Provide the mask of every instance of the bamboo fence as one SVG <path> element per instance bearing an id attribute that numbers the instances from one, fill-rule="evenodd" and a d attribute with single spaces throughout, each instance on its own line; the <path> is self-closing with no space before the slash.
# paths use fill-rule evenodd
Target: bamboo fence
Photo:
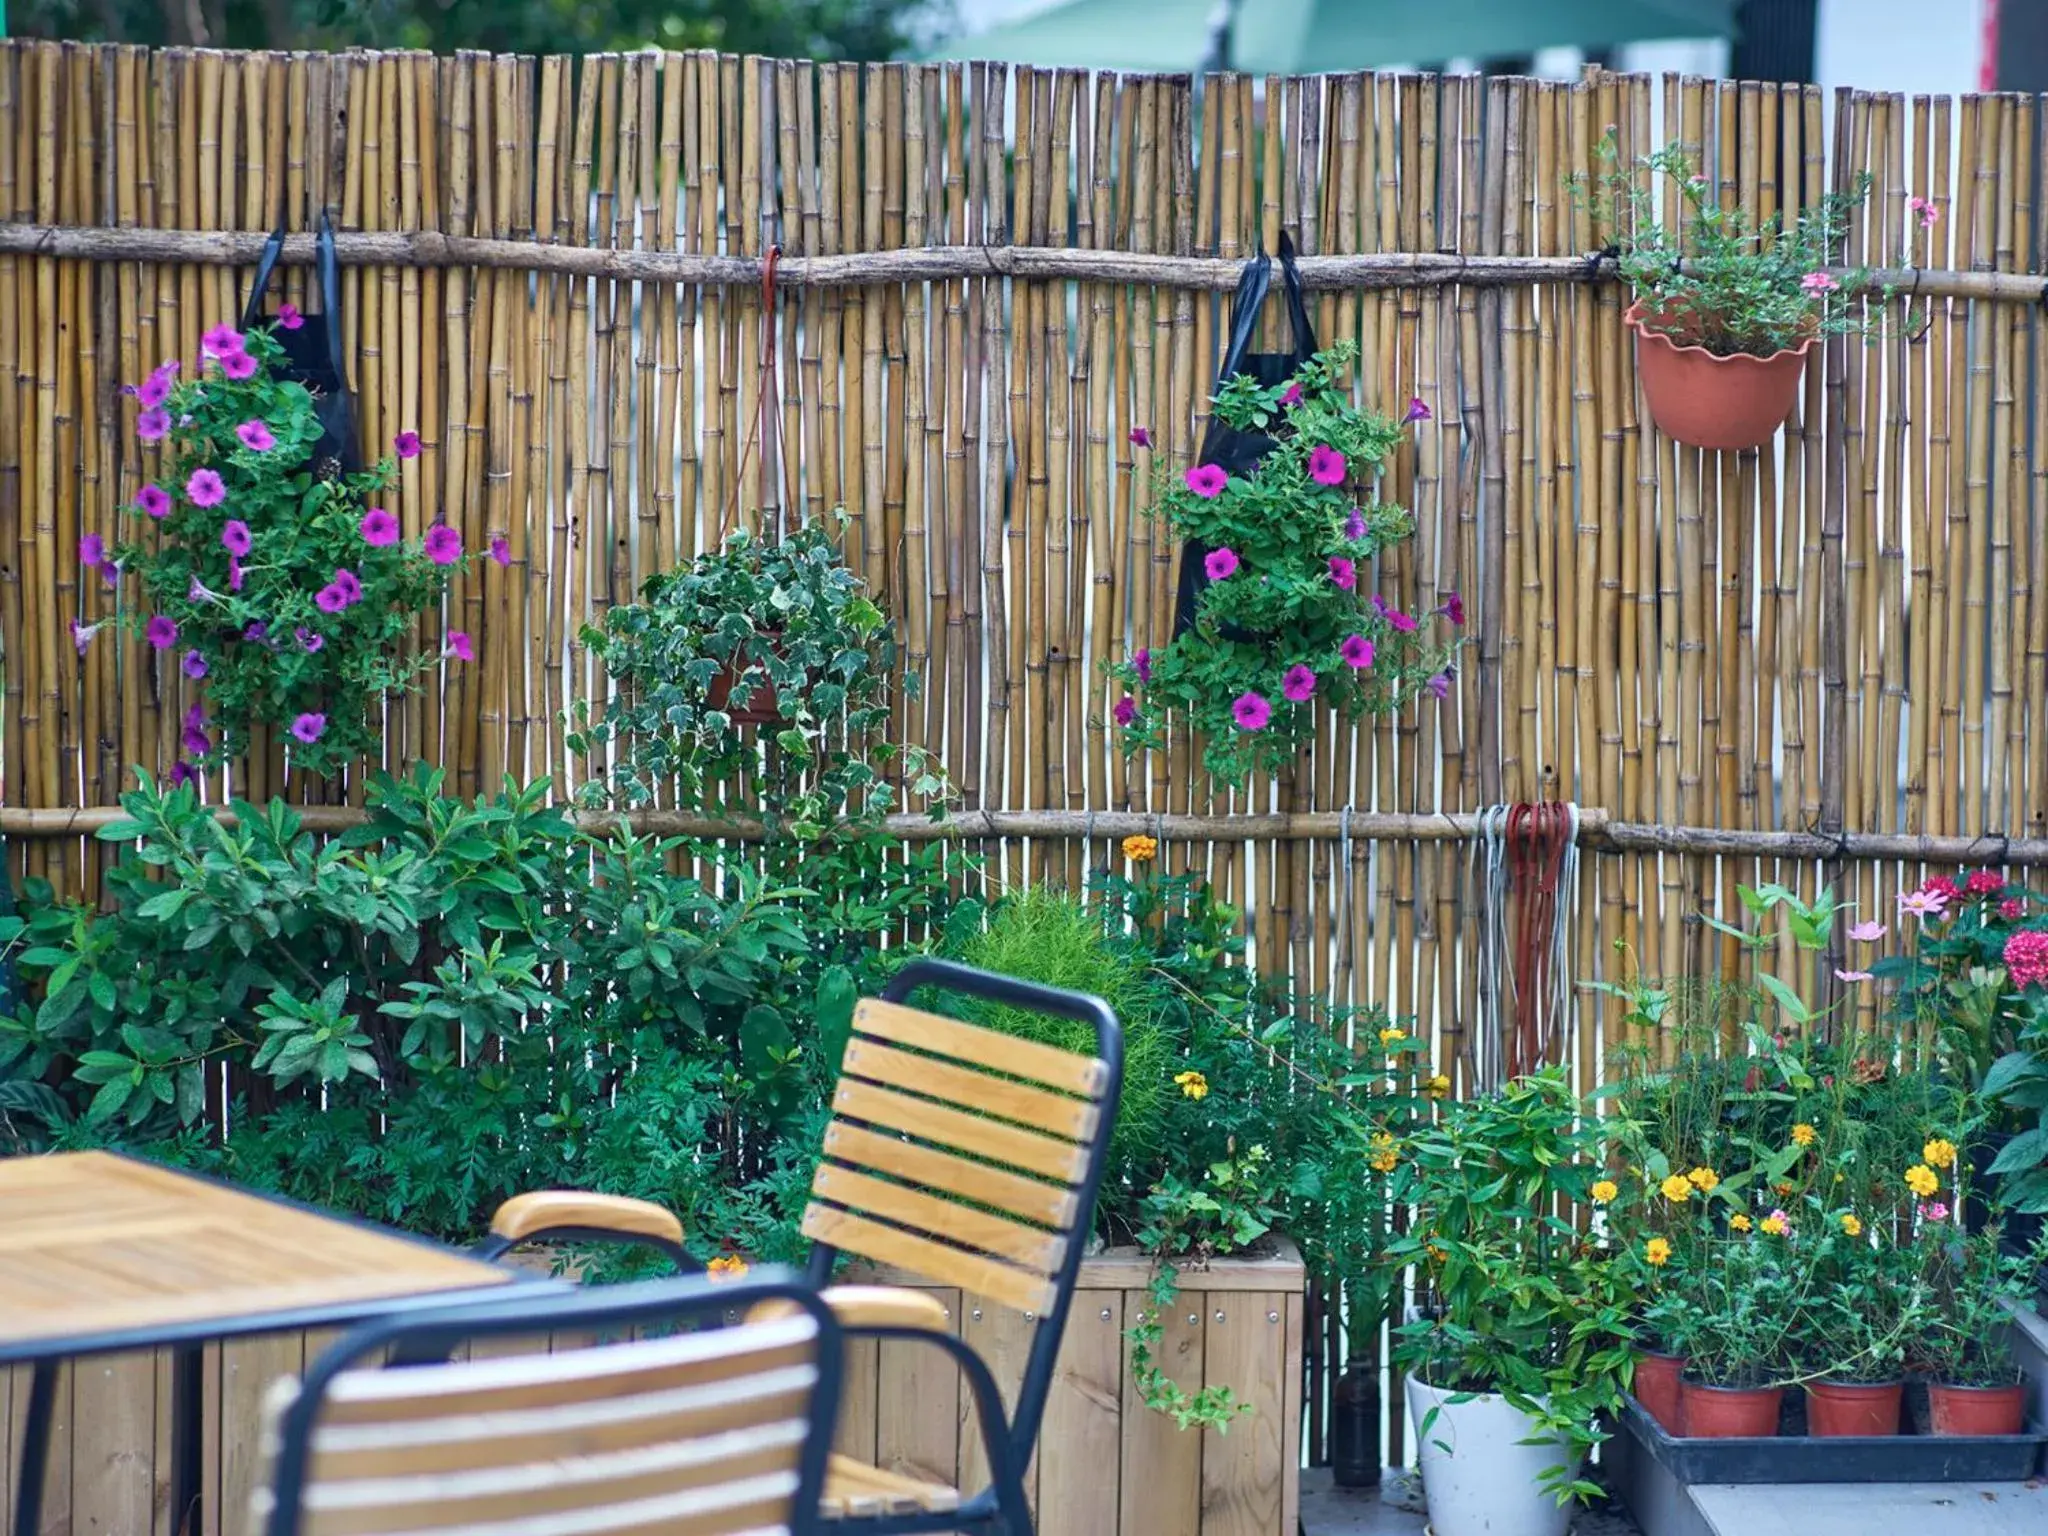
<path id="1" fill-rule="evenodd" d="M 134 767 L 168 768 L 191 685 L 109 630 L 81 654 L 69 626 L 108 618 L 117 597 L 77 568 L 80 534 L 114 535 L 155 462 L 121 388 L 237 310 L 265 232 L 293 229 L 281 295 L 307 304 L 308 228 L 326 207 L 340 229 L 347 350 L 368 449 L 420 432 L 393 503 L 410 535 L 445 517 L 475 551 L 503 537 L 511 564 L 479 561 L 449 600 L 479 653 L 392 709 L 386 764 L 435 760 L 464 794 L 543 774 L 577 782 L 561 719 L 605 688 L 578 631 L 737 518 L 845 515 L 844 547 L 892 617 L 922 692 L 897 706 L 897 736 L 939 753 L 961 796 L 949 821 L 900 830 L 980 842 L 999 876 L 1079 881 L 1141 827 L 1246 908 L 1261 961 L 1311 990 L 1423 1017 L 1460 1060 L 1480 974 L 1469 844 L 1482 807 L 1569 799 L 1587 810 L 1572 978 L 1739 963 L 1697 916 L 1731 911 L 1738 882 L 1830 883 L 1876 914 L 1931 861 L 2048 862 L 2048 400 L 2040 396 L 2039 115 L 2032 97 L 1933 98 L 1601 73 L 1574 84 L 1454 76 L 1128 77 L 978 65 L 842 65 L 693 53 L 554 58 L 243 54 L 12 42 L 0 47 L 0 424 L 0 616 L 9 833 L 18 869 L 93 894 L 102 853 L 87 837 Z M 1319 336 L 1359 340 L 1369 404 L 1431 407 L 1389 489 L 1417 512 L 1418 534 L 1376 576 L 1411 611 L 1462 592 L 1475 619 L 1451 697 L 1356 730 L 1331 721 L 1292 774 L 1214 793 L 1187 744 L 1126 761 L 1113 738 L 1103 666 L 1167 633 L 1178 550 L 1149 512 L 1152 463 L 1190 460 L 1238 266 L 1288 230 L 1298 243 Z M 1789 215 L 1867 170 L 1876 186 L 1844 254 L 1899 323 L 1877 344 L 1829 343 L 1784 434 L 1758 453 L 1702 455 L 1662 440 L 1641 413 L 1612 265 L 1566 186 L 1612 124 L 1628 154 L 1680 139 L 1727 203 Z M 230 770 L 235 793 L 324 801 L 266 745 Z M 1588 1063 L 1601 1025 L 1587 1006 L 1573 1024 Z"/>

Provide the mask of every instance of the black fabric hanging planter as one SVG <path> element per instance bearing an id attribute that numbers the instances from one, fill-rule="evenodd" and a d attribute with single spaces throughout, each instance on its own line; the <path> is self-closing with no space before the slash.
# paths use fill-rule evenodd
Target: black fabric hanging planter
<path id="1" fill-rule="evenodd" d="M 274 379 L 301 384 L 313 397 L 322 432 L 308 460 L 315 475 L 325 477 L 358 473 L 363 468 L 351 396 L 344 372 L 338 261 L 329 214 L 322 210 L 316 237 L 316 278 L 323 308 L 318 325 L 303 323 L 294 329 L 276 323 L 272 333 L 286 360 L 271 372 Z M 266 323 L 263 301 L 282 255 L 285 233 L 281 225 L 270 237 L 260 257 L 242 320 L 244 332 Z"/>

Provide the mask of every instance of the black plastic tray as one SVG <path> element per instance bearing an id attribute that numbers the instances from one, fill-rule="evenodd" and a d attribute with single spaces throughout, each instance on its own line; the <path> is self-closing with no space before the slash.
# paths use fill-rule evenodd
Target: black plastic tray
<path id="1" fill-rule="evenodd" d="M 2035 1474 L 2048 1438 L 2039 1424 L 2030 1422 L 2027 1433 L 2015 1436 L 1964 1437 L 1917 1435 L 1870 1437 L 1674 1438 L 1663 1431 L 1632 1396 L 1628 1396 L 1616 1430 L 1628 1442 L 1629 1462 L 1653 1462 L 1669 1477 L 1683 1486 L 1842 1483 L 2023 1482 Z"/>

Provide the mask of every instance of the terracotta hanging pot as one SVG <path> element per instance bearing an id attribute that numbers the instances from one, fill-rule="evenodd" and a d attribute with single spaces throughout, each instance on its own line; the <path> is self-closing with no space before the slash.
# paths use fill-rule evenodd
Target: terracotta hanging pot
<path id="1" fill-rule="evenodd" d="M 1682 326 L 1669 331 L 1651 318 L 1640 299 L 1625 312 L 1625 320 L 1634 332 L 1637 364 L 1650 414 L 1660 431 L 1679 442 L 1710 450 L 1744 450 L 1758 447 L 1773 436 L 1793 409 L 1813 337 L 1766 358 L 1748 355 L 1720 356 L 1684 341 Z"/>
<path id="2" fill-rule="evenodd" d="M 1893 1436 L 1899 1433 L 1903 1382 L 1864 1384 L 1821 1381 L 1807 1384 L 1807 1417 L 1809 1434 L 1820 1437 Z"/>
<path id="3" fill-rule="evenodd" d="M 1633 1394 L 1652 1419 L 1669 1435 L 1681 1438 L 1685 1433 L 1680 1379 L 1685 1363 L 1685 1357 L 1644 1351 L 1636 1356 L 1632 1387 Z"/>
<path id="4" fill-rule="evenodd" d="M 746 698 L 735 701 L 732 695 L 740 674 L 746 668 L 737 659 L 725 665 L 713 678 L 707 690 L 706 704 L 710 710 L 724 711 L 734 723 L 760 726 L 779 723 L 783 718 L 778 695 L 773 682 L 765 678 Z"/>
<path id="5" fill-rule="evenodd" d="M 2016 1435 L 2024 1431 L 2025 1388 L 2023 1384 L 1994 1387 L 1979 1387 L 1930 1384 L 1928 1391 L 1932 1434 L 1948 1436 Z"/>
<path id="6" fill-rule="evenodd" d="M 1751 1389 L 1713 1387 L 1687 1381 L 1681 1385 L 1682 1410 L 1687 1436 L 1710 1438 L 1758 1438 L 1777 1436 L 1783 1389 L 1776 1387 Z"/>

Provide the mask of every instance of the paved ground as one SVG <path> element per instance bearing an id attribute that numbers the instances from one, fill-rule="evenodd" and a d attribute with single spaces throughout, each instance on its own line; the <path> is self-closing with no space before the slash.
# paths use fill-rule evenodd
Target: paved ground
<path id="1" fill-rule="evenodd" d="M 1895 1532 L 1902 1536 L 2048 1536 L 2048 1487 L 2038 1480 L 2028 1484 L 1781 1485 L 1765 1487 L 1695 1487 L 1692 1498 L 1716 1536 L 1864 1536 L 1876 1532 Z"/>
<path id="2" fill-rule="evenodd" d="M 1411 1483 L 1412 1473 L 1388 1471 L 1380 1489 L 1355 1491 L 1334 1489 L 1327 1469 L 1309 1469 L 1302 1474 L 1301 1497 L 1302 1536 L 1423 1536 L 1427 1529 L 1418 1489 Z M 1606 1503 L 1580 1512 L 1572 1528 L 1572 1536 L 1642 1536 L 1635 1525 L 1617 1505 Z M 2048 1526 L 2035 1529 L 2030 1536 L 2048 1536 Z M 1808 1531 L 1801 1536 L 1819 1536 Z"/>

